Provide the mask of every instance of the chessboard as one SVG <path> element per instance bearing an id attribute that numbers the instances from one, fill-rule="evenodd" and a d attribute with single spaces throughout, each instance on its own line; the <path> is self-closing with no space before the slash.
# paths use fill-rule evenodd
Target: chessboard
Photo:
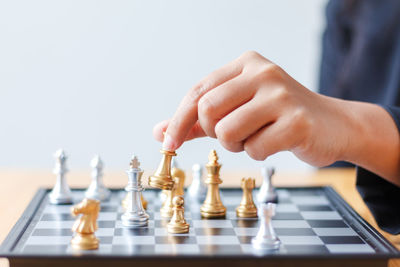
<path id="1" fill-rule="evenodd" d="M 185 217 L 190 225 L 190 231 L 186 234 L 169 234 L 166 229 L 167 221 L 160 216 L 161 201 L 158 195 L 159 190 L 150 189 L 144 191 L 144 197 L 148 202 L 147 212 L 150 216 L 149 225 L 142 228 L 130 229 L 123 227 L 120 217 L 123 212 L 121 201 L 127 193 L 123 190 L 113 190 L 110 200 L 101 203 L 101 209 L 98 219 L 98 228 L 96 235 L 100 241 L 99 249 L 91 251 L 76 251 L 71 248 L 70 243 L 72 236 L 71 228 L 75 220 L 70 213 L 71 205 L 53 205 L 48 202 L 49 189 L 40 189 L 22 216 L 3 243 L 0 249 L 0 256 L 9 258 L 10 266 L 105 266 L 132 266 L 136 264 L 185 266 L 190 265 L 196 266 L 228 264 L 233 265 L 254 264 L 290 266 L 331 266 L 339 264 L 343 266 L 387 266 L 389 258 L 398 257 L 399 253 L 391 244 L 363 219 L 330 187 L 304 187 L 300 188 L 277 188 L 278 202 L 272 224 L 282 244 L 278 251 L 258 251 L 252 247 L 251 240 L 257 233 L 260 221 L 256 218 L 238 218 L 234 210 L 240 202 L 242 193 L 240 189 L 221 189 L 221 198 L 227 209 L 226 217 L 222 219 L 202 219 L 200 213 L 201 203 L 185 198 Z M 75 204 L 84 199 L 84 191 L 79 188 L 72 191 Z"/>

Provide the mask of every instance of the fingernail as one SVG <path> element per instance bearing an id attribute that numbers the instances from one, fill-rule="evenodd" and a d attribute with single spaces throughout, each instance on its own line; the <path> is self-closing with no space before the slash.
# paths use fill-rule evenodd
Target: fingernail
<path id="1" fill-rule="evenodd" d="M 175 142 L 170 135 L 166 133 L 164 136 L 164 138 L 162 148 L 165 150 L 171 151 L 175 151 L 176 147 L 176 143 Z"/>

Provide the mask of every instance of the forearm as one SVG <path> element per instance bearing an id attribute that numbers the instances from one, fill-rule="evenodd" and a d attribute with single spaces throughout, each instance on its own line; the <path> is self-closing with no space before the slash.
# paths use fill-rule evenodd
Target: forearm
<path id="1" fill-rule="evenodd" d="M 349 161 L 374 173 L 397 185 L 400 185 L 400 141 L 398 128 L 390 114 L 382 107 L 373 104 L 360 102 L 339 100 L 343 106 L 341 111 L 348 120 L 348 143 L 340 161 L 341 160 Z"/>

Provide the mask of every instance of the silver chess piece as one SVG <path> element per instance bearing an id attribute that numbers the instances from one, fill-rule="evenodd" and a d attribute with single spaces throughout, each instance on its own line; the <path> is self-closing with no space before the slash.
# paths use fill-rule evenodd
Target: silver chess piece
<path id="1" fill-rule="evenodd" d="M 191 184 L 188 189 L 188 194 L 189 198 L 190 198 L 199 202 L 203 202 L 205 198 L 207 193 L 207 188 L 204 183 L 202 179 L 203 169 L 201 165 L 199 164 L 194 164 L 192 167 L 192 180 Z"/>
<path id="2" fill-rule="evenodd" d="M 139 167 L 140 163 L 137 157 L 133 156 L 130 164 L 130 168 L 127 172 L 128 176 L 128 185 L 124 188 L 130 198 L 127 201 L 127 205 L 125 213 L 121 217 L 122 223 L 125 227 L 134 228 L 145 226 L 148 224 L 149 216 L 146 212 L 143 206 L 141 195 L 144 189 L 141 183 L 141 178 L 143 174 L 143 170 Z"/>
<path id="3" fill-rule="evenodd" d="M 92 179 L 91 183 L 85 193 L 85 197 L 91 199 L 96 199 L 100 201 L 103 201 L 108 200 L 111 194 L 110 190 L 104 186 L 102 179 L 103 175 L 103 169 L 104 165 L 99 155 L 97 155 L 91 160 L 92 174 Z"/>
<path id="4" fill-rule="evenodd" d="M 278 199 L 278 197 L 275 189 L 273 185 L 272 184 L 272 177 L 275 173 L 275 169 L 273 168 L 262 167 L 261 170 L 263 181 L 261 186 L 257 195 L 257 201 L 260 203 L 267 203 L 271 202 L 273 203 L 277 203 Z"/>
<path id="5" fill-rule="evenodd" d="M 271 219 L 275 214 L 275 210 L 276 204 L 272 203 L 265 203 L 260 206 L 258 213 L 260 218 L 260 228 L 256 236 L 252 240 L 252 244 L 255 249 L 260 250 L 274 250 L 279 248 L 281 243 L 274 230 L 271 223 Z"/>
<path id="6" fill-rule="evenodd" d="M 70 189 L 67 183 L 65 175 L 68 171 L 66 167 L 66 163 L 67 157 L 65 153 L 61 148 L 53 155 L 56 159 L 56 164 L 53 173 L 57 176 L 55 185 L 49 195 L 49 200 L 51 204 L 72 204 L 72 194 Z"/>

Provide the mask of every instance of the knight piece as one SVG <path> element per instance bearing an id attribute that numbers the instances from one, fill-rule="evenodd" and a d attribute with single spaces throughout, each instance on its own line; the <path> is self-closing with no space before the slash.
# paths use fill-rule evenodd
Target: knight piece
<path id="1" fill-rule="evenodd" d="M 219 186 L 222 182 L 219 174 L 221 166 L 218 162 L 218 156 L 215 150 L 212 150 L 209 155 L 209 161 L 206 166 L 207 172 L 207 178 L 204 182 L 208 185 L 208 189 L 205 201 L 201 207 L 200 210 L 202 217 L 209 218 L 214 218 L 225 217 L 226 213 L 226 207 L 223 205 L 220 197 Z"/>
<path id="2" fill-rule="evenodd" d="M 173 186 L 173 182 L 171 174 L 171 163 L 172 157 L 177 155 L 174 151 L 160 150 L 160 153 L 163 154 L 162 157 L 161 161 L 156 171 L 153 175 L 149 177 L 149 183 L 148 181 L 149 186 L 156 188 L 158 188 L 164 190 L 171 190 Z"/>
<path id="3" fill-rule="evenodd" d="M 141 196 L 144 189 L 141 183 L 141 178 L 143 174 L 143 170 L 139 168 L 140 163 L 137 157 L 133 156 L 130 164 L 130 168 L 127 172 L 129 181 L 125 189 L 129 198 L 127 202 L 127 206 L 124 214 L 121 215 L 122 224 L 127 227 L 133 228 L 145 226 L 148 224 L 149 216 L 146 212 L 143 207 L 142 200 Z"/>
<path id="4" fill-rule="evenodd" d="M 189 224 L 185 221 L 184 214 L 184 198 L 181 196 L 175 196 L 173 199 L 173 215 L 170 221 L 167 226 L 167 229 L 169 233 L 176 234 L 188 233 L 189 231 Z"/>
<path id="5" fill-rule="evenodd" d="M 275 189 L 272 184 L 272 177 L 275 172 L 275 168 L 270 168 L 265 167 L 261 168 L 262 178 L 263 176 L 263 182 L 261 186 L 257 195 L 257 201 L 260 203 L 269 203 L 267 202 L 277 203 L 278 199 L 278 197 Z"/>
<path id="6" fill-rule="evenodd" d="M 68 171 L 66 167 L 66 163 L 67 157 L 64 150 L 60 149 L 53 155 L 56 159 L 56 164 L 53 173 L 57 175 L 56 182 L 54 187 L 49 195 L 49 200 L 51 204 L 72 204 L 72 194 L 70 189 L 67 183 L 65 175 Z"/>
<path id="7" fill-rule="evenodd" d="M 252 195 L 252 192 L 255 186 L 255 179 L 253 178 L 242 178 L 241 183 L 241 187 L 243 191 L 242 199 L 240 204 L 236 209 L 236 213 L 238 217 L 246 218 L 257 217 L 257 209 L 254 203 Z"/>
<path id="8" fill-rule="evenodd" d="M 204 201 L 207 192 L 207 188 L 202 180 L 202 166 L 199 164 L 194 164 L 192 167 L 192 181 L 190 186 L 189 187 L 187 192 L 189 197 L 193 200 L 201 202 L 202 201 Z"/>
<path id="9" fill-rule="evenodd" d="M 271 218 L 275 215 L 275 211 L 276 203 L 266 203 L 268 204 L 263 203 L 260 208 L 259 212 L 261 220 L 260 223 L 260 228 L 256 236 L 252 240 L 252 244 L 255 249 L 262 250 L 271 250 L 278 249 L 281 243 L 274 230 L 271 223 Z"/>
<path id="10" fill-rule="evenodd" d="M 103 174 L 103 163 L 99 155 L 97 155 L 92 159 L 91 163 L 92 171 L 92 181 L 90 185 L 85 193 L 85 197 L 102 201 L 108 200 L 109 199 L 111 194 L 110 190 L 105 187 L 102 180 Z"/>
<path id="11" fill-rule="evenodd" d="M 100 209 L 100 203 L 98 200 L 90 199 L 85 198 L 82 202 L 72 207 L 71 212 L 73 216 L 77 216 L 79 214 L 83 215 L 77 219 L 72 227 L 72 231 L 76 233 L 71 241 L 71 245 L 73 249 L 82 250 L 90 250 L 97 249 L 99 245 L 99 241 L 96 237 L 94 233 L 98 228 L 97 224 L 97 220 Z"/>

